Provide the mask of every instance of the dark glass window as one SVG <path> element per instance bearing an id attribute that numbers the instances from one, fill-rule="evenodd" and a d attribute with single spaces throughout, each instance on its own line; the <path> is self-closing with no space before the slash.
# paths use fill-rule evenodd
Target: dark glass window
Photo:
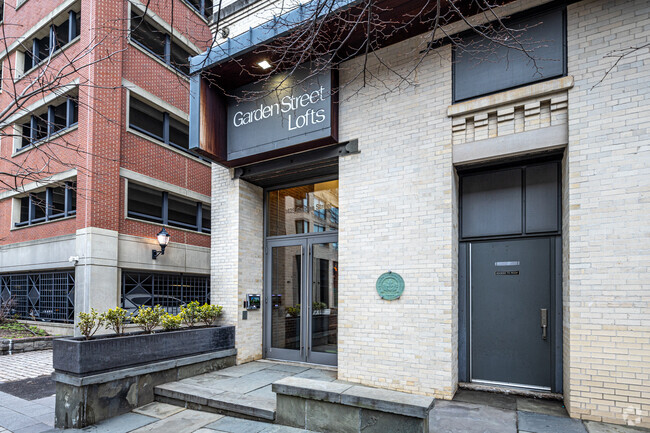
<path id="1" fill-rule="evenodd" d="M 128 187 L 128 215 L 138 218 L 157 222 L 161 222 L 163 219 L 163 193 L 159 191 L 151 189 L 129 182 Z"/>
<path id="2" fill-rule="evenodd" d="M 20 214 L 19 221 L 15 225 L 18 227 L 51 220 L 76 214 L 76 182 L 66 182 L 65 186 L 55 187 L 50 187 L 43 191 L 32 193 L 28 196 L 20 198 Z M 66 200 L 68 204 L 68 209 L 66 209 Z"/>
<path id="3" fill-rule="evenodd" d="M 202 205 L 202 231 L 205 232 L 210 233 L 211 229 L 211 210 L 210 206 L 204 205 Z"/>
<path id="4" fill-rule="evenodd" d="M 76 97 L 70 97 L 56 105 L 52 105 L 40 110 L 39 114 L 34 114 L 29 117 L 29 121 L 21 124 L 22 130 L 21 149 L 41 140 L 48 138 L 52 134 L 65 129 L 77 123 L 78 115 L 78 105 Z M 52 120 L 52 125 L 49 125 L 49 110 L 53 110 L 54 117 Z M 68 110 L 70 104 L 72 109 Z"/>
<path id="5" fill-rule="evenodd" d="M 169 139 L 170 143 L 185 149 L 189 149 L 189 127 L 188 125 L 170 117 L 169 134 Z"/>
<path id="6" fill-rule="evenodd" d="M 165 59 L 166 35 L 165 33 L 160 31 L 146 19 L 134 12 L 131 14 L 131 38 L 150 52 L 163 60 Z"/>
<path id="7" fill-rule="evenodd" d="M 183 149 L 189 149 L 189 126 L 186 124 L 172 117 L 167 113 L 152 107 L 132 96 L 129 104 L 129 126 L 134 129 L 144 133 L 156 139 Z"/>
<path id="8" fill-rule="evenodd" d="M 170 225 L 177 226 L 184 228 L 195 229 L 197 228 L 197 203 L 178 197 L 170 195 L 168 199 L 168 211 L 169 213 L 168 217 Z"/>
<path id="9" fill-rule="evenodd" d="M 564 8 L 557 8 L 533 14 L 528 13 L 525 17 L 517 17 L 503 21 L 503 25 L 497 23 L 491 24 L 483 29 L 483 34 L 489 35 L 489 39 L 472 31 L 454 48 L 453 74 L 453 85 L 454 101 L 460 101 L 564 75 L 566 74 L 566 61 Z"/>
<path id="10" fill-rule="evenodd" d="M 48 29 L 48 35 L 39 39 L 34 39 L 24 42 L 25 52 L 23 70 L 28 71 L 51 54 L 53 54 L 75 38 L 80 35 L 80 14 L 73 11 L 69 11 L 67 20 L 58 25 L 51 25 Z M 71 30 L 71 22 L 74 22 L 74 26 Z"/>
<path id="11" fill-rule="evenodd" d="M 210 18 L 212 14 L 213 10 L 213 4 L 212 0 L 186 0 L 189 4 L 206 18 Z"/>
<path id="12" fill-rule="evenodd" d="M 147 134 L 159 140 L 163 140 L 164 132 L 164 113 L 148 105 L 133 97 L 130 98 L 129 119 L 130 127 Z"/>
<path id="13" fill-rule="evenodd" d="M 201 203 L 164 192 L 156 190 L 137 184 L 128 182 L 128 216 L 149 221 L 160 222 L 166 225 L 210 233 L 210 208 Z M 203 208 L 199 218 L 199 207 Z"/>
<path id="14" fill-rule="evenodd" d="M 165 32 L 160 30 L 146 17 L 132 11 L 131 18 L 131 39 L 164 62 L 186 75 L 189 75 L 189 63 L 188 59 L 192 54 L 179 44 L 173 41 L 171 36 Z"/>
<path id="15" fill-rule="evenodd" d="M 171 314 L 178 314 L 180 307 L 193 301 L 197 301 L 201 304 L 210 303 L 210 276 L 201 276 L 181 274 L 147 273 L 140 273 L 123 271 L 122 276 L 122 285 L 121 296 L 122 308 L 135 314 L 139 306 L 149 306 L 160 305 Z"/>

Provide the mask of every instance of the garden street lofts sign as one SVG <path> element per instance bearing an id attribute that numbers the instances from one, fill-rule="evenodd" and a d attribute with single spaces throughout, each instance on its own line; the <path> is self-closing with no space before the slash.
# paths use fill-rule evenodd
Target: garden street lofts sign
<path id="1" fill-rule="evenodd" d="M 277 74 L 263 81 L 244 86 L 234 91 L 234 98 L 229 98 L 227 109 L 227 148 L 229 161 L 273 151 L 304 143 L 325 144 L 336 141 L 336 106 L 332 96 L 332 71 L 321 72 L 312 76 L 308 68 L 300 68 L 289 74 Z"/>

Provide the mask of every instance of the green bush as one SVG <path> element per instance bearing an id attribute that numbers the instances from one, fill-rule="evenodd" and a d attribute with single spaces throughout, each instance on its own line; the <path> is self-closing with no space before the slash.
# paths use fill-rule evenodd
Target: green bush
<path id="1" fill-rule="evenodd" d="M 199 308 L 199 320 L 207 326 L 213 325 L 222 312 L 223 307 L 218 305 L 211 305 L 207 303 L 200 307 Z"/>
<path id="2" fill-rule="evenodd" d="M 295 307 L 287 307 L 286 310 L 287 314 L 292 317 L 298 317 L 300 316 L 301 306 L 300 304 L 296 304 Z"/>
<path id="3" fill-rule="evenodd" d="M 126 323 L 131 318 L 131 314 L 128 313 L 125 309 L 118 307 L 108 310 L 104 315 L 105 322 L 107 327 L 111 329 L 118 335 L 123 335 Z"/>
<path id="4" fill-rule="evenodd" d="M 79 320 L 77 326 L 82 334 L 88 340 L 95 334 L 100 327 L 104 324 L 105 320 L 104 314 L 100 314 L 92 307 L 90 313 L 79 312 Z"/>
<path id="5" fill-rule="evenodd" d="M 179 315 L 174 315 L 167 313 L 162 317 L 161 321 L 161 325 L 164 330 L 168 331 L 175 330 L 180 328 L 182 323 L 182 317 Z"/>
<path id="6" fill-rule="evenodd" d="M 167 313 L 160 305 L 157 305 L 152 308 L 148 307 L 139 307 L 137 314 L 134 318 L 133 316 L 132 322 L 139 326 L 145 333 L 150 333 L 160 324 L 162 319 Z"/>
<path id="7" fill-rule="evenodd" d="M 191 328 L 200 320 L 200 309 L 200 305 L 198 301 L 193 301 L 188 304 L 180 307 L 180 315 L 184 323 Z"/>

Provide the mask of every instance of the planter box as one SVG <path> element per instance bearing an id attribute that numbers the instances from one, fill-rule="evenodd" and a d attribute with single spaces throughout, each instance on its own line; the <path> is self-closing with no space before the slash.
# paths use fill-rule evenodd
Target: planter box
<path id="1" fill-rule="evenodd" d="M 137 333 L 120 336 L 102 336 L 86 340 L 82 338 L 65 338 L 54 340 L 53 349 L 53 366 L 56 371 L 79 375 L 102 372 L 141 365 L 148 363 L 204 353 L 234 348 L 235 340 L 235 328 L 231 326 L 186 329 L 150 334 Z"/>

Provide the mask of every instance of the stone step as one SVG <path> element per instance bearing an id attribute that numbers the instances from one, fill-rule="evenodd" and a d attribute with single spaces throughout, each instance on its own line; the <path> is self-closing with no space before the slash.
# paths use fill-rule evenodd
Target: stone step
<path id="1" fill-rule="evenodd" d="M 154 387 L 155 400 L 162 402 L 193 409 L 223 414 L 243 418 L 271 422 L 275 421 L 276 409 L 275 399 L 271 399 L 252 395 L 220 390 L 196 384 L 180 382 L 171 382 Z"/>

